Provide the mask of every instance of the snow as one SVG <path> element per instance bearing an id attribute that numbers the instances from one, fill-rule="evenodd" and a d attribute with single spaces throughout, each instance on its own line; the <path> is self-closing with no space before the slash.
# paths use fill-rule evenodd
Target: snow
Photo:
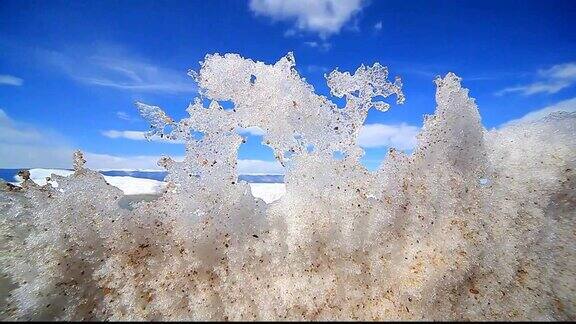
<path id="1" fill-rule="evenodd" d="M 370 109 L 387 110 L 388 103 L 373 100 L 395 94 L 397 103 L 404 102 L 401 79 L 389 82 L 387 68 L 377 63 L 357 69 L 355 73 L 334 71 L 326 76 L 331 95 L 346 98 L 345 108 L 318 94 L 297 72 L 291 52 L 272 66 L 232 54 L 207 56 L 199 73 L 191 72 L 202 94 L 187 109 L 189 116 L 176 122 L 158 107 L 138 104 L 142 114 L 152 125 L 151 135 L 186 141 L 186 157 L 180 162 L 164 156 L 157 164 L 167 170 L 167 190 L 145 204 L 131 205 L 141 197 L 123 197 L 108 183 L 138 192 L 157 192 L 163 183 L 119 173 L 108 177 L 84 167 L 85 159 L 81 152 L 74 153 L 74 173 L 67 178 L 57 177 L 58 189 L 23 183 L 23 190 L 0 190 L 0 245 L 3 249 L 0 268 L 17 287 L 5 294 L 11 304 L 0 311 L 12 320 L 365 320 L 568 320 L 576 318 L 574 303 L 575 253 L 576 113 L 556 113 L 534 123 L 513 125 L 490 131 L 483 128 L 478 108 L 459 78 L 452 73 L 436 78 L 436 107 L 434 115 L 426 116 L 413 153 L 407 154 L 391 148 L 381 166 L 371 173 L 362 165 L 363 150 L 356 141 Z M 262 140 L 285 167 L 284 185 L 257 183 L 250 190 L 270 203 L 285 192 L 285 196 L 269 205 L 249 194 L 246 183 L 238 181 L 238 152 L 244 139 L 232 130 L 255 125 L 267 131 Z M 233 101 L 234 110 L 225 109 L 218 101 Z M 39 182 L 48 171 L 35 171 L 33 175 Z M 196 131 L 204 134 L 201 139 L 192 136 Z"/>
<path id="2" fill-rule="evenodd" d="M 68 176 L 74 173 L 74 171 L 62 169 L 30 169 L 30 179 L 34 181 L 37 184 L 42 186 L 48 184 L 47 178 L 54 174 L 62 176 Z M 17 175 L 15 180 L 22 181 Z M 53 186 L 57 187 L 57 183 L 52 182 Z"/>
<path id="3" fill-rule="evenodd" d="M 162 189 L 166 186 L 166 182 L 149 179 L 136 178 L 127 176 L 104 176 L 105 180 L 110 184 L 122 190 L 125 195 L 150 194 L 155 194 L 160 193 Z"/>
<path id="4" fill-rule="evenodd" d="M 103 176 L 107 183 L 120 189 L 124 192 L 125 195 L 150 194 L 158 194 L 166 186 L 165 182 L 149 179 L 145 179 L 126 176 Z M 48 183 L 47 178 L 48 177 L 53 174 L 64 176 L 68 176 L 74 173 L 73 171 L 60 169 L 30 169 L 30 177 L 37 185 L 44 185 Z M 59 185 L 54 181 L 49 182 L 56 187 Z"/>
<path id="5" fill-rule="evenodd" d="M 266 203 L 270 203 L 277 200 L 281 198 L 285 193 L 286 188 L 284 183 L 249 183 L 251 190 L 253 196 L 260 198 L 266 202 Z"/>
<path id="6" fill-rule="evenodd" d="M 166 187 L 166 182 L 150 179 L 146 179 L 127 176 L 104 176 L 107 183 L 120 189 L 127 195 L 150 194 L 158 194 Z M 285 184 L 281 183 L 249 183 L 253 196 L 261 199 L 268 203 L 278 200 L 285 192 Z M 38 168 L 34 169 L 30 169 L 30 177 L 37 185 L 44 185 L 48 183 L 46 178 L 53 174 L 64 176 L 68 176 L 74 173 L 73 171 L 61 169 L 45 169 Z M 56 187 L 58 186 L 56 182 L 52 181 L 50 183 Z M 13 184 L 18 184 L 22 179 L 14 179 L 19 181 Z"/>

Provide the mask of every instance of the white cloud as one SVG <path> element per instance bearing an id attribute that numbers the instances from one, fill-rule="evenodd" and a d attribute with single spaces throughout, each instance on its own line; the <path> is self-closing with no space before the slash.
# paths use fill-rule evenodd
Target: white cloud
<path id="1" fill-rule="evenodd" d="M 142 131 L 124 130 L 105 130 L 100 133 L 104 136 L 113 139 L 124 139 L 140 141 L 146 141 L 148 140 L 145 136 L 146 132 Z M 258 126 L 245 127 L 247 128 L 239 127 L 235 130 L 238 134 L 243 135 L 264 136 L 266 132 Z M 149 140 L 153 141 L 172 143 L 180 144 L 184 142 L 181 140 L 171 140 L 160 137 L 156 135 Z"/>
<path id="2" fill-rule="evenodd" d="M 358 144 L 362 147 L 366 148 L 389 147 L 393 147 L 400 150 L 406 150 L 414 148 L 416 144 L 416 137 L 420 131 L 419 127 L 409 125 L 404 123 L 398 124 L 382 124 L 376 123 L 374 124 L 368 124 L 364 125 L 360 132 L 358 139 Z"/>
<path id="3" fill-rule="evenodd" d="M 48 130 L 43 130 L 33 126 L 13 120 L 0 108 L 0 168 L 63 168 L 70 169 L 72 165 L 72 159 L 73 153 L 77 148 L 64 137 L 56 132 Z M 157 163 L 161 156 L 152 155 L 118 156 L 108 154 L 89 152 L 84 152 L 87 167 L 98 170 L 164 170 Z M 284 174 L 284 168 L 276 161 L 269 161 L 250 159 L 240 159 L 238 163 L 238 169 L 240 174 Z M 142 138 L 140 134 L 127 135 L 139 140 Z M 183 157 L 175 155 L 174 160 L 181 161 Z M 250 132 L 257 132 L 257 127 L 250 128 Z"/>
<path id="4" fill-rule="evenodd" d="M 100 133 L 104 136 L 113 139 L 125 139 L 139 141 L 146 141 L 148 140 L 145 136 L 146 132 L 142 131 L 124 130 L 107 130 Z M 241 135 L 263 136 L 266 132 L 258 126 L 250 126 L 252 127 L 240 128 L 240 127 L 236 129 L 236 132 Z M 170 140 L 154 135 L 150 140 L 153 141 L 171 143 L 180 144 L 185 143 L 181 140 Z"/>
<path id="5" fill-rule="evenodd" d="M 529 84 L 506 88 L 497 92 L 496 95 L 504 95 L 504 94 L 517 92 L 526 95 L 531 95 L 541 93 L 553 94 L 576 83 L 576 63 L 568 63 L 556 65 L 548 69 L 538 71 L 538 75 L 542 80 Z"/>
<path id="6" fill-rule="evenodd" d="M 93 169 L 102 170 L 164 170 L 156 164 L 162 156 L 136 156 L 124 157 L 105 154 L 85 153 L 86 166 Z M 239 159 L 237 166 L 239 174 L 284 174 L 284 168 L 276 161 L 269 161 L 250 159 Z M 182 161 L 184 157 L 171 157 L 176 161 Z"/>
<path id="7" fill-rule="evenodd" d="M 119 138 L 125 139 L 141 141 L 145 141 L 149 140 L 145 136 L 146 132 L 142 131 L 120 130 L 107 130 L 100 133 L 104 136 L 113 139 L 121 139 Z M 181 140 L 171 140 L 160 137 L 156 135 L 150 138 L 151 141 L 160 142 L 170 143 L 175 144 L 181 144 L 184 142 Z"/>
<path id="8" fill-rule="evenodd" d="M 540 75 L 545 77 L 557 79 L 572 80 L 576 80 L 576 62 L 574 63 L 568 63 L 564 64 L 556 65 L 549 69 L 539 71 Z"/>
<path id="9" fill-rule="evenodd" d="M 23 84 L 23 80 L 20 78 L 10 75 L 0 75 L 0 85 L 19 86 L 20 86 Z"/>
<path id="10" fill-rule="evenodd" d="M 289 29 L 285 31 L 284 36 L 287 37 L 292 37 L 297 35 L 298 34 L 296 30 L 292 29 Z"/>
<path id="11" fill-rule="evenodd" d="M 161 156 L 151 156 L 147 155 L 131 156 L 118 156 L 86 152 L 84 156 L 86 160 L 86 167 L 97 170 L 164 170 L 163 168 L 157 165 L 157 163 Z M 182 160 L 182 157 L 171 157 L 175 160 L 178 161 Z"/>
<path id="12" fill-rule="evenodd" d="M 376 31 L 380 31 L 383 27 L 382 21 L 378 21 L 374 26 L 374 28 Z"/>
<path id="13" fill-rule="evenodd" d="M 72 168 L 72 157 L 76 147 L 62 135 L 52 130 L 40 129 L 32 125 L 15 121 L 8 116 L 4 111 L 0 109 L 0 168 Z M 88 161 L 86 166 L 96 169 L 161 169 L 156 164 L 160 156 L 132 156 L 124 157 L 88 152 L 84 153 Z"/>
<path id="14" fill-rule="evenodd" d="M 110 130 L 106 130 L 108 131 L 104 131 L 100 132 L 106 137 L 114 139 L 121 138 L 123 138 L 133 140 L 146 140 L 145 136 L 145 132 L 141 131 L 126 131 Z"/>
<path id="15" fill-rule="evenodd" d="M 330 71 L 330 69 L 324 66 L 318 65 L 307 65 L 306 67 L 306 71 L 309 73 L 325 73 L 329 71 Z"/>
<path id="16" fill-rule="evenodd" d="M 315 1 L 301 0 L 250 0 L 249 7 L 255 14 L 269 17 L 276 21 L 295 21 L 295 29 L 316 33 L 324 39 L 333 34 L 337 34 L 346 23 L 356 14 L 362 10 L 363 0 L 319 0 Z M 296 33 L 291 29 L 291 34 Z"/>
<path id="17" fill-rule="evenodd" d="M 237 164 L 239 174 L 284 174 L 284 167 L 277 161 L 252 160 L 250 159 L 239 159 Z"/>
<path id="18" fill-rule="evenodd" d="M 303 43 L 309 47 L 318 49 L 322 51 L 326 51 L 330 50 L 332 46 L 330 43 L 326 42 L 307 41 Z"/>
<path id="19" fill-rule="evenodd" d="M 552 113 L 561 111 L 572 112 L 576 112 L 576 97 L 566 100 L 562 101 L 550 106 L 531 112 L 518 119 L 512 120 L 500 126 L 503 127 L 523 123 L 536 121 L 541 119 L 547 116 Z"/>
<path id="20" fill-rule="evenodd" d="M 72 54 L 54 51 L 39 50 L 39 56 L 53 66 L 73 79 L 86 84 L 97 86 L 137 92 L 184 93 L 192 93 L 198 91 L 193 79 L 187 76 L 186 71 L 181 71 L 155 65 L 145 60 L 130 54 L 118 47 L 108 46 L 100 46 L 95 49 L 85 50 L 77 50 Z"/>
<path id="21" fill-rule="evenodd" d="M 543 93 L 554 94 L 567 87 L 572 83 L 564 81 L 555 81 L 551 82 L 547 82 L 538 82 L 523 86 L 512 87 L 506 88 L 496 93 L 498 95 L 503 95 L 507 93 L 518 92 L 524 95 L 531 95 L 539 93 Z"/>
<path id="22" fill-rule="evenodd" d="M 127 113 L 123 111 L 117 111 L 116 114 L 116 116 L 120 119 L 127 121 L 131 121 L 133 120 L 131 116 Z"/>
<path id="23" fill-rule="evenodd" d="M 237 129 L 237 133 L 242 135 L 243 134 L 247 134 L 257 136 L 261 136 L 265 134 L 266 133 L 264 130 L 257 126 L 250 126 L 252 127 L 243 128 L 239 128 Z"/>
<path id="24" fill-rule="evenodd" d="M 126 157 L 103 154 L 89 153 L 85 153 L 86 166 L 92 169 L 101 170 L 165 170 L 156 164 L 162 156 L 149 156 L 147 155 Z M 276 161 L 270 161 L 247 159 L 239 159 L 237 166 L 239 174 L 284 174 L 284 168 Z M 171 157 L 176 161 L 183 161 L 183 156 Z"/>
<path id="25" fill-rule="evenodd" d="M 14 168 L 53 167 L 63 168 L 71 166 L 72 154 L 73 150 L 65 138 L 53 131 L 47 130 L 41 131 L 30 125 L 12 120 L 4 111 L 0 109 L 0 168 Z"/>

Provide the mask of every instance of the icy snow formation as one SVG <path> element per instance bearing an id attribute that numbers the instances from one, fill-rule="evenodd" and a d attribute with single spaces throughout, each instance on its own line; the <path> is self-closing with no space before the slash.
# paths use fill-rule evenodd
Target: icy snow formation
<path id="1" fill-rule="evenodd" d="M 75 154 L 75 173 L 68 177 L 54 176 L 59 188 L 39 186 L 27 179 L 23 191 L 1 193 L 2 269 L 14 283 L 5 316 L 12 319 L 223 320 L 323 319 L 546 320 L 576 319 L 575 291 L 576 135 L 576 114 L 558 113 L 537 122 L 488 131 L 482 127 L 477 106 L 452 72 L 436 80 L 436 114 L 426 117 L 416 150 L 409 156 L 392 149 L 378 171 L 370 173 L 358 162 L 363 152 L 355 143 L 369 108 L 387 110 L 386 97 L 394 96 L 399 104 L 404 100 L 400 80 L 388 81 L 388 69 L 378 64 L 360 67 L 354 74 L 335 71 L 326 76 L 333 95 L 347 99 L 344 109 L 314 91 L 296 72 L 292 53 L 271 66 L 230 54 L 207 56 L 198 74 L 192 73 L 202 90 L 201 95 L 188 109 L 190 117 L 176 122 L 159 108 L 138 103 L 139 110 L 152 124 L 151 134 L 186 141 L 187 155 L 181 163 L 164 157 L 159 163 L 169 171 L 169 183 L 158 199 L 138 204 L 132 211 L 117 206 L 123 192 L 107 183 L 99 173 L 84 168 L 82 154 Z M 243 140 L 234 129 L 257 126 L 266 132 L 263 139 L 286 167 L 286 194 L 270 205 L 252 196 L 247 183 L 236 180 L 236 153 Z M 224 110 L 218 101 L 233 101 L 234 109 Z M 212 100 L 208 107 L 202 106 L 205 99 Z"/>

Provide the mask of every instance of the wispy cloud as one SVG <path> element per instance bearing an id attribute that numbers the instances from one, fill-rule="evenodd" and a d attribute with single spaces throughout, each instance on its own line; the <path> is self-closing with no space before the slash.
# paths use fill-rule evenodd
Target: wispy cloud
<path id="1" fill-rule="evenodd" d="M 0 168 L 71 168 L 73 152 L 77 149 L 74 144 L 61 134 L 55 131 L 20 122 L 12 119 L 0 108 Z M 95 169 L 162 169 L 156 164 L 160 156 L 119 156 L 90 152 L 85 152 L 88 167 Z"/>
<path id="2" fill-rule="evenodd" d="M 524 95 L 531 95 L 541 93 L 553 94 L 558 92 L 565 88 L 572 86 L 576 81 L 576 62 L 556 65 L 548 69 L 538 71 L 538 77 L 540 80 L 529 84 L 510 87 L 501 90 L 495 93 L 500 96 L 510 93 L 520 93 Z"/>
<path id="3" fill-rule="evenodd" d="M 118 156 L 106 154 L 89 153 L 85 153 L 86 165 L 87 167 L 98 170 L 164 170 L 157 164 L 161 156 L 152 155 L 128 156 Z M 284 174 L 285 169 L 276 161 L 255 160 L 247 159 L 239 159 L 237 166 L 238 174 Z M 176 161 L 183 161 L 183 156 L 170 157 Z"/>
<path id="4" fill-rule="evenodd" d="M 16 121 L 10 117 L 0 108 L 0 157 L 0 168 L 71 168 L 73 152 L 76 148 L 66 137 L 53 130 L 43 129 L 29 124 Z M 89 152 L 85 152 L 88 167 L 96 169 L 162 169 L 156 164 L 160 156 L 116 156 Z"/>
<path id="5" fill-rule="evenodd" d="M 146 141 L 148 140 L 145 135 L 147 133 L 143 131 L 127 130 L 105 130 L 100 133 L 104 136 L 113 139 L 125 139 L 139 141 Z M 255 125 L 250 127 L 236 129 L 237 134 L 246 135 L 261 136 L 265 134 L 265 131 Z M 185 142 L 181 140 L 171 140 L 157 136 L 154 136 L 149 139 L 152 141 L 169 143 L 176 144 L 181 144 Z"/>
<path id="6" fill-rule="evenodd" d="M 332 46 L 331 43 L 330 43 L 323 41 L 319 42 L 315 41 L 307 41 L 303 43 L 305 44 L 305 45 L 312 48 L 318 49 L 325 52 L 330 50 Z"/>
<path id="7" fill-rule="evenodd" d="M 17 86 L 22 86 L 23 84 L 23 79 L 10 75 L 0 75 L 0 85 Z"/>
<path id="8" fill-rule="evenodd" d="M 500 126 L 500 127 L 504 127 L 517 124 L 523 123 L 527 123 L 539 120 L 551 114 L 552 113 L 564 111 L 567 112 L 576 112 L 576 97 L 570 99 L 559 102 L 553 105 L 542 108 L 531 112 L 518 119 L 512 120 Z"/>
<path id="9" fill-rule="evenodd" d="M 128 121 L 130 122 L 135 120 L 135 118 L 131 116 L 131 115 L 124 111 L 117 111 L 116 114 L 117 118 L 122 119 L 120 120 Z"/>
<path id="10" fill-rule="evenodd" d="M 391 147 L 402 150 L 408 150 L 413 148 L 416 144 L 416 137 L 420 131 L 420 128 L 415 126 L 409 125 L 405 123 L 397 124 L 389 124 L 375 123 L 373 124 L 368 124 L 364 125 L 360 132 L 358 139 L 358 143 L 361 147 L 368 148 Z"/>
<path id="11" fill-rule="evenodd" d="M 544 93 L 553 94 L 571 85 L 570 83 L 565 81 L 548 81 L 546 82 L 538 82 L 523 86 L 519 86 L 506 88 L 496 93 L 498 95 L 503 95 L 509 93 L 518 92 L 524 95 L 531 95 L 540 93 Z"/>
<path id="12" fill-rule="evenodd" d="M 364 3 L 362 0 L 348 0 L 344 1 L 336 0 L 320 0 L 316 1 L 298 0 L 251 0 L 249 3 L 250 10 L 256 14 L 269 17 L 276 21 L 293 21 L 295 29 L 319 34 L 320 38 L 325 39 L 334 34 L 338 34 L 344 25 L 353 18 L 353 16 L 361 11 Z M 294 29 L 289 29 L 289 34 L 296 34 Z"/>
<path id="13" fill-rule="evenodd" d="M 382 21 L 378 21 L 374 26 L 374 30 L 377 31 L 378 31 L 382 30 L 383 26 L 383 25 Z"/>
<path id="14" fill-rule="evenodd" d="M 146 141 L 148 140 L 145 135 L 147 133 L 143 131 L 123 130 L 107 130 L 100 133 L 104 136 L 113 139 L 124 139 L 140 141 Z M 175 144 L 181 144 L 184 142 L 181 140 L 171 140 L 157 136 L 150 137 L 150 141 L 161 142 Z"/>
<path id="15" fill-rule="evenodd" d="M 145 136 L 145 132 L 141 131 L 131 131 L 123 130 L 125 131 L 111 130 L 107 130 L 101 132 L 103 136 L 114 139 L 121 138 L 123 138 L 133 140 L 147 140 Z"/>
<path id="16" fill-rule="evenodd" d="M 89 85 L 112 88 L 120 90 L 139 92 L 184 93 L 196 92 L 197 88 L 193 80 L 186 75 L 186 71 L 181 71 L 157 65 L 129 53 L 125 50 L 116 46 L 102 46 L 95 49 L 84 49 L 69 53 L 57 51 L 40 50 L 38 55 L 44 60 L 73 79 Z"/>
<path id="17" fill-rule="evenodd" d="M 257 126 L 250 126 L 252 127 L 240 128 L 237 129 L 237 133 L 242 135 L 247 134 L 255 136 L 261 136 L 265 134 L 266 133 L 264 130 Z"/>
<path id="18" fill-rule="evenodd" d="M 72 157 L 76 147 L 63 136 L 56 132 L 13 120 L 0 108 L 0 158 L 0 168 L 72 168 Z M 157 163 L 161 156 L 154 155 L 121 156 L 102 153 L 97 153 L 88 151 L 83 154 L 87 160 L 86 167 L 98 170 L 163 170 Z M 238 164 L 238 170 L 240 174 L 284 174 L 284 168 L 276 161 L 270 161 L 251 159 L 239 159 Z M 124 132 L 123 134 L 138 140 L 142 139 L 143 134 L 132 134 Z M 172 156 L 174 160 L 181 161 L 183 156 Z"/>
<path id="19" fill-rule="evenodd" d="M 284 174 L 285 170 L 283 166 L 277 161 L 253 160 L 247 159 L 239 159 L 237 164 L 239 174 Z"/>
<path id="20" fill-rule="evenodd" d="M 122 111 L 118 111 L 117 110 L 116 115 L 119 119 L 126 120 L 131 120 L 131 117 L 126 112 Z"/>
<path id="21" fill-rule="evenodd" d="M 86 152 L 84 156 L 86 160 L 86 167 L 97 170 L 165 170 L 157 164 L 161 156 L 151 155 L 125 156 L 120 156 L 105 154 Z M 183 157 L 171 157 L 177 161 L 181 161 Z"/>
<path id="22" fill-rule="evenodd" d="M 73 150 L 71 144 L 61 135 L 54 131 L 46 129 L 41 130 L 29 124 L 16 121 L 10 118 L 4 111 L 0 109 L 0 168 L 21 168 L 44 167 L 69 167 L 71 164 Z"/>
<path id="23" fill-rule="evenodd" d="M 324 66 L 318 65 L 307 65 L 306 68 L 306 72 L 311 73 L 325 73 L 329 71 L 330 71 L 330 69 Z"/>
<path id="24" fill-rule="evenodd" d="M 157 164 L 161 156 L 152 155 L 128 156 L 118 156 L 106 154 L 101 154 L 86 152 L 85 156 L 87 167 L 98 170 L 164 170 Z M 284 174 L 285 169 L 276 161 L 255 160 L 247 159 L 239 159 L 237 166 L 238 174 Z M 183 160 L 183 156 L 175 156 L 171 158 L 178 162 Z"/>
<path id="25" fill-rule="evenodd" d="M 549 69 L 545 70 L 539 71 L 539 74 L 545 77 L 557 79 L 572 80 L 576 80 L 576 62 L 571 62 L 573 63 L 568 63 L 564 64 L 556 65 Z"/>

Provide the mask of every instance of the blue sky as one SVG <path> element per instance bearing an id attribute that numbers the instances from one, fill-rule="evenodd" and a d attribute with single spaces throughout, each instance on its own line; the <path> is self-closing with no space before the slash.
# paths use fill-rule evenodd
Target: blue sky
<path id="1" fill-rule="evenodd" d="M 531 113 L 527 118 L 555 109 L 576 110 L 576 1 L 320 1 L 316 2 L 269 0 L 239 1 L 3 1 L 0 6 L 0 167 L 70 167 L 70 151 L 78 147 L 86 152 L 90 166 L 97 168 L 153 168 L 160 154 L 183 155 L 183 145 L 143 141 L 140 132 L 148 130 L 148 124 L 138 116 L 133 102 L 138 101 L 161 106 L 175 118 L 184 117 L 187 105 L 196 95 L 196 85 L 186 74 L 188 69 L 198 70 L 201 59 L 208 53 L 237 53 L 248 58 L 273 63 L 290 51 L 294 51 L 298 70 L 320 93 L 329 95 L 323 74 L 335 69 L 353 71 L 361 64 L 381 63 L 389 67 L 391 75 L 402 76 L 407 101 L 402 107 L 395 105 L 386 113 L 371 110 L 361 145 L 366 148 L 365 164 L 373 170 L 383 158 L 389 145 L 410 151 L 424 114 L 431 114 L 435 110 L 433 77 L 452 71 L 459 75 L 479 106 L 484 126 L 494 128 Z M 241 173 L 274 173 L 282 170 L 273 161 L 271 150 L 261 145 L 259 137 L 248 134 L 248 142 L 240 148 Z"/>

